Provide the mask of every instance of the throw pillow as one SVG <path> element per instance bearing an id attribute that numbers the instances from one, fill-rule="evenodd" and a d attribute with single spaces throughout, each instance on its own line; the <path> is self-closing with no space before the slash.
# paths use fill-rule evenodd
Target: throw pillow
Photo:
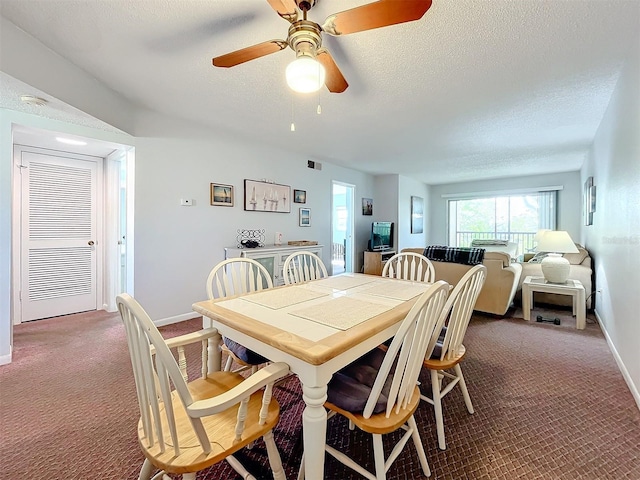
<path id="1" fill-rule="evenodd" d="M 548 256 L 548 252 L 538 252 L 540 253 L 536 253 L 528 262 L 529 263 L 541 263 L 543 259 L 547 256 Z"/>

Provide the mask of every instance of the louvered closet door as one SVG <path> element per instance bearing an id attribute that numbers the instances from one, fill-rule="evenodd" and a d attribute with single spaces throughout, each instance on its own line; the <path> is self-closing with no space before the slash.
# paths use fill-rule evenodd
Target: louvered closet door
<path id="1" fill-rule="evenodd" d="M 96 226 L 97 222 L 96 187 L 98 167 L 98 162 L 22 151 L 22 292 L 22 321 L 32 320 L 96 309 Z"/>

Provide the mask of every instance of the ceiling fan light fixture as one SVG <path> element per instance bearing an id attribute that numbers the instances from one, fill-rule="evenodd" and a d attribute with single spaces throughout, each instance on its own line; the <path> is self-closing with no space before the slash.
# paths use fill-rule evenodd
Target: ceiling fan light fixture
<path id="1" fill-rule="evenodd" d="M 326 72 L 324 66 L 315 59 L 310 56 L 305 55 L 301 55 L 289 64 L 286 69 L 286 77 L 287 83 L 292 90 L 301 93 L 310 93 L 318 91 L 324 85 Z"/>

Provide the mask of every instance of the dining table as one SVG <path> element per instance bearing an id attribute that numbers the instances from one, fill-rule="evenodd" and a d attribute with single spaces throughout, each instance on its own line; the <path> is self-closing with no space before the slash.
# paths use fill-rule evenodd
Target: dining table
<path id="1" fill-rule="evenodd" d="M 327 398 L 327 386 L 333 374 L 393 336 L 417 299 L 429 287 L 429 283 L 409 281 L 356 273 L 346 273 L 304 283 L 287 285 L 232 297 L 203 301 L 193 304 L 193 310 L 203 315 L 204 327 L 215 327 L 220 334 L 233 340 L 275 362 L 285 362 L 299 379 L 305 404 L 302 420 L 305 478 L 309 480 L 323 479 L 327 422 L 327 413 L 323 405 Z M 211 365 L 215 368 L 220 368 L 220 345 L 210 345 L 209 349 Z"/>

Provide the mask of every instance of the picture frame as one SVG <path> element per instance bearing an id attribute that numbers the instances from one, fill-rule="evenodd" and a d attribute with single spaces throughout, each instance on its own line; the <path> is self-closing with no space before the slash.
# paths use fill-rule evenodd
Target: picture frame
<path id="1" fill-rule="evenodd" d="M 306 191 L 304 190 L 294 189 L 293 192 L 293 202 L 296 203 L 305 204 L 306 202 Z"/>
<path id="2" fill-rule="evenodd" d="M 595 187 L 592 175 L 586 179 L 584 184 L 583 197 L 583 209 L 584 225 L 589 226 L 593 224 L 593 214 L 595 211 Z"/>
<path id="3" fill-rule="evenodd" d="M 373 214 L 373 200 L 370 198 L 362 198 L 362 214 L 368 216 L 374 215 Z"/>
<path id="4" fill-rule="evenodd" d="M 306 208 L 302 207 L 299 210 L 299 226 L 302 227 L 310 227 L 311 225 L 311 213 L 310 208 Z"/>
<path id="5" fill-rule="evenodd" d="M 419 234 L 423 233 L 424 218 L 424 201 L 422 197 L 415 196 L 411 196 L 411 234 Z"/>
<path id="6" fill-rule="evenodd" d="M 229 185 L 216 183 L 210 183 L 210 204 L 213 206 L 221 206 L 234 207 L 234 189 L 233 185 Z"/>
<path id="7" fill-rule="evenodd" d="M 291 213 L 291 186 L 268 182 L 244 179 L 244 211 L 254 211 L 280 213 Z"/>

